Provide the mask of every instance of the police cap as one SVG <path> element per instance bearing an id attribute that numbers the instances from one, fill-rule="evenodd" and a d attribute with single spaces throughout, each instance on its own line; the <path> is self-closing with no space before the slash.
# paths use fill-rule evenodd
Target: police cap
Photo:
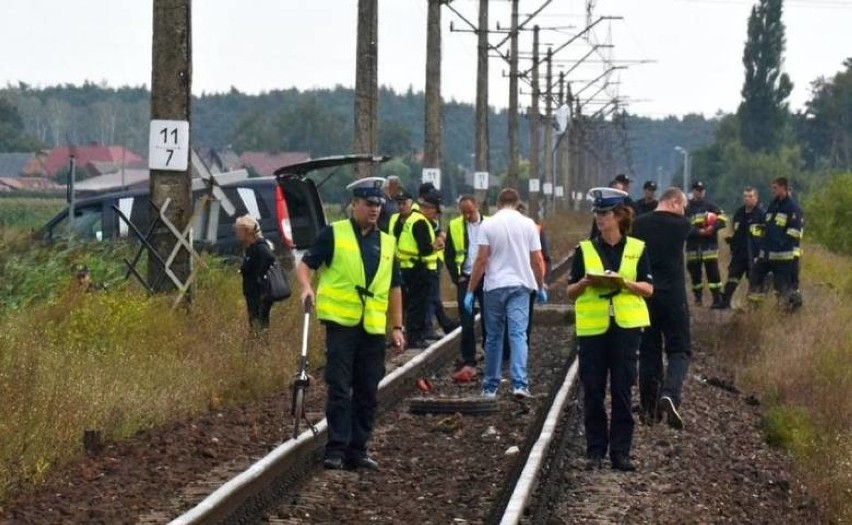
<path id="1" fill-rule="evenodd" d="M 362 198 L 370 202 L 381 204 L 385 202 L 384 198 L 383 187 L 385 179 L 381 177 L 365 177 L 347 185 L 346 188 L 351 191 L 353 197 Z"/>
<path id="2" fill-rule="evenodd" d="M 607 211 L 613 209 L 619 204 L 623 204 L 628 193 L 614 188 L 602 187 L 599 187 L 590 189 L 589 193 L 593 200 L 592 207 L 592 211 Z"/>

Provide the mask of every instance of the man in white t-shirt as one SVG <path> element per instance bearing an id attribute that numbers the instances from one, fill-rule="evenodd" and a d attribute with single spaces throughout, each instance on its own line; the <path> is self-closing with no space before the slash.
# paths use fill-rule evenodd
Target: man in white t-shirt
<path id="1" fill-rule="evenodd" d="M 534 222 L 517 211 L 520 201 L 517 191 L 511 188 L 501 190 L 498 199 L 498 212 L 481 226 L 478 238 L 479 249 L 468 284 L 468 291 L 465 297 L 465 309 L 472 310 L 474 293 L 484 274 L 484 313 L 487 336 L 485 343 L 485 369 L 481 395 L 495 398 L 501 379 L 504 331 L 508 329 L 511 357 L 510 369 L 512 381 L 513 395 L 520 398 L 530 397 L 527 375 L 527 358 L 528 350 L 526 332 L 529 316 L 529 293 L 538 291 L 538 302 L 546 302 L 547 294 L 543 282 L 545 265 L 541 251 L 540 238 Z"/>

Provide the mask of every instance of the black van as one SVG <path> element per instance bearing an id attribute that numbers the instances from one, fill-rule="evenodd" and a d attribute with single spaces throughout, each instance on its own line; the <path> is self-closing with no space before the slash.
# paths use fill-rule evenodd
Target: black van
<path id="1" fill-rule="evenodd" d="M 384 162 L 387 158 L 368 155 L 347 155 L 314 159 L 283 167 L 276 171 L 274 177 L 246 178 L 221 184 L 222 191 L 235 208 L 234 216 L 230 216 L 219 203 L 198 212 L 193 232 L 194 242 L 200 247 L 223 254 L 239 254 L 242 250 L 234 234 L 233 226 L 235 218 L 248 213 L 258 219 L 265 236 L 273 242 L 279 255 L 287 256 L 294 250 L 305 250 L 312 244 L 319 230 L 326 225 L 326 217 L 317 186 L 307 175 L 314 171 L 362 162 Z M 74 210 L 73 237 L 94 242 L 132 237 L 130 227 L 118 216 L 117 208 L 142 232 L 146 232 L 150 224 L 152 209 L 149 202 L 147 189 L 107 194 L 78 201 Z M 48 242 L 69 238 L 68 207 L 50 220 L 39 232 L 39 238 Z M 193 204 L 198 206 L 207 191 L 200 182 L 193 189 Z M 218 220 L 209 221 L 206 214 L 212 211 L 218 215 Z"/>

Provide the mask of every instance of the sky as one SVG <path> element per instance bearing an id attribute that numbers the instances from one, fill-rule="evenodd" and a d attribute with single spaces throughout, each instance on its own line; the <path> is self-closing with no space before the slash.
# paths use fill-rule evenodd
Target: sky
<path id="1" fill-rule="evenodd" d="M 616 95 L 629 102 L 629 112 L 654 117 L 737 110 L 743 77 L 742 52 L 751 0 L 596 0 L 592 20 L 604 15 L 624 18 L 598 23 L 588 42 L 581 39 L 556 55 L 562 69 L 589 51 L 591 43 L 615 45 L 611 48 L 597 48 L 601 55 L 575 69 L 568 77 L 575 93 L 605 70 L 603 58 L 622 60 L 627 69 L 612 72 L 610 85 L 595 99 L 604 100 Z M 198 0 L 193 3 L 193 92 L 224 92 L 232 87 L 250 93 L 293 87 L 301 89 L 354 85 L 357 0 Z M 0 0 L 0 84 L 25 82 L 38 87 L 60 83 L 105 82 L 112 86 L 150 84 L 152 0 Z M 819 76 L 830 76 L 841 69 L 843 60 L 852 55 L 852 0 L 785 0 L 784 21 L 788 29 L 785 68 L 795 84 L 790 107 L 799 110 L 810 95 L 810 83 Z M 426 0 L 379 0 L 379 82 L 400 91 L 424 89 Z M 475 96 L 476 36 L 459 30 L 468 26 L 445 6 L 442 13 L 443 37 L 442 92 L 445 99 L 472 102 Z M 553 0 L 535 20 L 543 28 L 541 41 L 557 47 L 586 26 L 585 0 Z M 490 61 L 490 105 L 504 108 L 508 103 L 508 66 L 499 57 Z M 490 29 L 509 26 L 509 1 L 491 2 Z M 453 0 L 452 6 L 470 20 L 476 22 L 477 0 Z M 520 0 L 521 21 L 547 0 Z M 532 50 L 531 32 L 521 33 L 520 51 Z M 521 104 L 529 105 L 528 88 L 522 84 Z M 602 85 L 596 83 L 583 93 L 590 96 Z M 493 34 L 495 45 L 505 35 Z"/>

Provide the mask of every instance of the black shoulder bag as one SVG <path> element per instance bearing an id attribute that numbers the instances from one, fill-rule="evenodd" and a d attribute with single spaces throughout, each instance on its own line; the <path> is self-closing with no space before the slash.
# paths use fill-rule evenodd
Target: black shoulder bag
<path id="1" fill-rule="evenodd" d="M 283 271 L 277 262 L 273 262 L 267 270 L 263 278 L 264 292 L 264 298 L 272 302 L 278 302 L 286 299 L 290 297 L 292 293 L 289 283 Z"/>

